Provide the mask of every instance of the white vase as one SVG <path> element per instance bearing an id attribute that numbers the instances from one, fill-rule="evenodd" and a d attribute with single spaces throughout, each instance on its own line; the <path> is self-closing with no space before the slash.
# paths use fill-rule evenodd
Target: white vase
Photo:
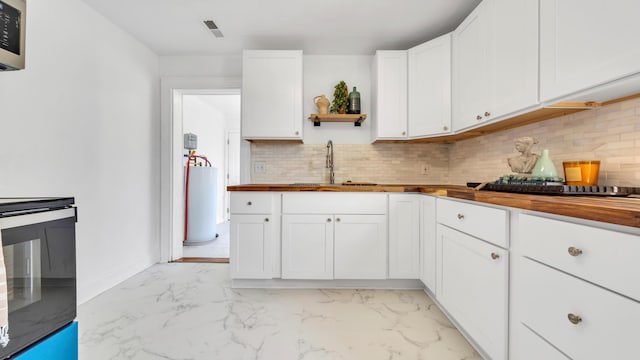
<path id="1" fill-rule="evenodd" d="M 558 174 L 556 169 L 553 163 L 549 157 L 548 149 L 543 149 L 540 157 L 532 170 L 531 177 L 547 178 L 557 178 Z"/>

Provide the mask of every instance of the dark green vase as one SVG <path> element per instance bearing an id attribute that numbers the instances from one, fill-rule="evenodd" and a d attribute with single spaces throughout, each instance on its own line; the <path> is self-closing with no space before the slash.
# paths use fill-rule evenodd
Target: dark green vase
<path id="1" fill-rule="evenodd" d="M 348 95 L 349 100 L 348 113 L 351 114 L 359 114 L 361 113 L 361 109 L 360 94 L 356 89 L 355 85 L 352 92 Z"/>

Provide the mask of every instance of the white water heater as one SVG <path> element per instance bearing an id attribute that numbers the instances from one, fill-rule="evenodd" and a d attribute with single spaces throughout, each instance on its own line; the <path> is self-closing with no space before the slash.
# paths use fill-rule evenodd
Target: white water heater
<path id="1" fill-rule="evenodd" d="M 187 187 L 188 198 L 186 209 L 186 237 L 183 245 L 203 245 L 216 239 L 216 234 L 217 184 L 217 169 L 211 166 L 191 166 L 189 169 L 189 175 Z"/>

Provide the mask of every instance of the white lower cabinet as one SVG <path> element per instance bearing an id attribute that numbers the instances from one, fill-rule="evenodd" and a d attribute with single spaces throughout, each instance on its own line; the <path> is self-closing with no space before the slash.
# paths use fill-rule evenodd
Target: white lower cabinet
<path id="1" fill-rule="evenodd" d="M 274 277 L 279 277 L 280 269 L 279 243 L 280 233 L 280 214 L 272 210 L 279 206 L 280 194 L 271 192 L 231 192 L 230 237 L 230 278 L 235 279 L 270 279 Z"/>
<path id="2" fill-rule="evenodd" d="M 521 324 L 520 324 L 518 328 L 519 333 L 517 339 L 517 344 L 514 345 L 513 360 L 571 360 L 543 339 L 537 335 L 527 327 Z"/>
<path id="3" fill-rule="evenodd" d="M 517 282 L 513 295 L 512 327 L 525 327 L 536 334 L 560 353 L 571 359 L 589 360 L 604 359 L 630 359 L 638 357 L 637 342 L 639 338 L 637 326 L 640 321 L 640 302 L 638 298 L 638 281 L 640 274 L 637 258 L 640 241 L 637 229 L 623 228 L 618 231 L 612 230 L 610 225 L 592 222 L 587 225 L 527 214 L 519 214 L 519 224 L 515 246 L 519 255 L 513 271 Z M 527 332 L 517 331 L 512 349 L 514 360 L 520 360 L 520 354 L 531 352 Z M 545 357 L 545 359 L 565 359 L 556 353 L 556 357 Z"/>
<path id="4" fill-rule="evenodd" d="M 433 293 L 435 293 L 436 287 L 437 261 L 436 260 L 437 239 L 436 224 L 436 197 L 423 195 L 420 198 L 420 256 L 420 279 L 427 288 Z"/>
<path id="5" fill-rule="evenodd" d="M 282 260 L 282 279 L 386 279 L 387 236 L 386 215 L 332 215 L 311 214 L 309 215 L 283 215 Z"/>
<path id="6" fill-rule="evenodd" d="M 387 219 L 385 215 L 335 215 L 334 261 L 334 279 L 385 279 L 387 275 Z"/>
<path id="7" fill-rule="evenodd" d="M 311 214 L 303 215 L 283 215 L 282 220 L 282 279 L 333 279 L 333 253 L 334 249 L 333 228 L 333 215 Z"/>
<path id="8" fill-rule="evenodd" d="M 438 245 L 438 279 L 436 291 L 436 297 L 445 309 L 473 340 L 494 360 L 503 360 L 507 358 L 508 300 L 508 251 L 440 224 L 437 229 Z"/>
<path id="9" fill-rule="evenodd" d="M 420 276 L 420 224 L 419 220 L 420 212 L 420 196 L 411 194 L 389 194 L 389 279 L 418 279 Z"/>
<path id="10" fill-rule="evenodd" d="M 272 264 L 273 256 L 271 246 L 273 242 L 273 227 L 277 227 L 278 223 L 274 224 L 268 214 L 231 214 L 230 236 L 231 240 L 230 247 L 230 272 L 231 278 L 240 279 L 267 279 L 272 278 Z"/>
<path id="11" fill-rule="evenodd" d="M 387 279 L 387 194 L 347 193 L 288 193 L 283 195 L 282 236 L 282 279 L 328 280 L 335 279 Z"/>
<path id="12" fill-rule="evenodd" d="M 573 359 L 587 360 L 606 359 L 630 359 L 638 357 L 637 342 L 639 338 L 637 326 L 640 321 L 640 304 L 629 299 L 528 259 L 522 265 L 525 298 L 531 303 L 521 315 L 521 321 L 559 349 Z"/>

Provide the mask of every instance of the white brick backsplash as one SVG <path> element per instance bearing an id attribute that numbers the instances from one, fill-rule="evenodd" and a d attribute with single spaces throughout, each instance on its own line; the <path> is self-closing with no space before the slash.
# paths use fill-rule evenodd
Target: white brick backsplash
<path id="1" fill-rule="evenodd" d="M 563 175 L 562 162 L 574 160 L 601 160 L 599 183 L 605 185 L 640 186 L 640 99 L 633 99 L 593 110 L 589 110 L 449 144 L 419 144 L 397 143 L 345 145 L 339 144 L 334 145 L 336 184 L 348 180 L 392 184 L 464 184 L 469 181 L 490 181 L 510 172 L 506 159 L 517 154 L 513 144 L 516 137 L 533 136 L 540 142 L 534 146 L 533 151 L 539 154 L 542 149 L 547 149 L 559 173 Z M 329 173 L 325 166 L 326 146 L 283 143 L 252 143 L 251 148 L 252 161 L 264 161 L 266 165 L 266 174 L 252 174 L 252 183 L 284 183 L 301 182 L 328 183 Z M 428 175 L 419 174 L 422 162 L 430 166 Z"/>

